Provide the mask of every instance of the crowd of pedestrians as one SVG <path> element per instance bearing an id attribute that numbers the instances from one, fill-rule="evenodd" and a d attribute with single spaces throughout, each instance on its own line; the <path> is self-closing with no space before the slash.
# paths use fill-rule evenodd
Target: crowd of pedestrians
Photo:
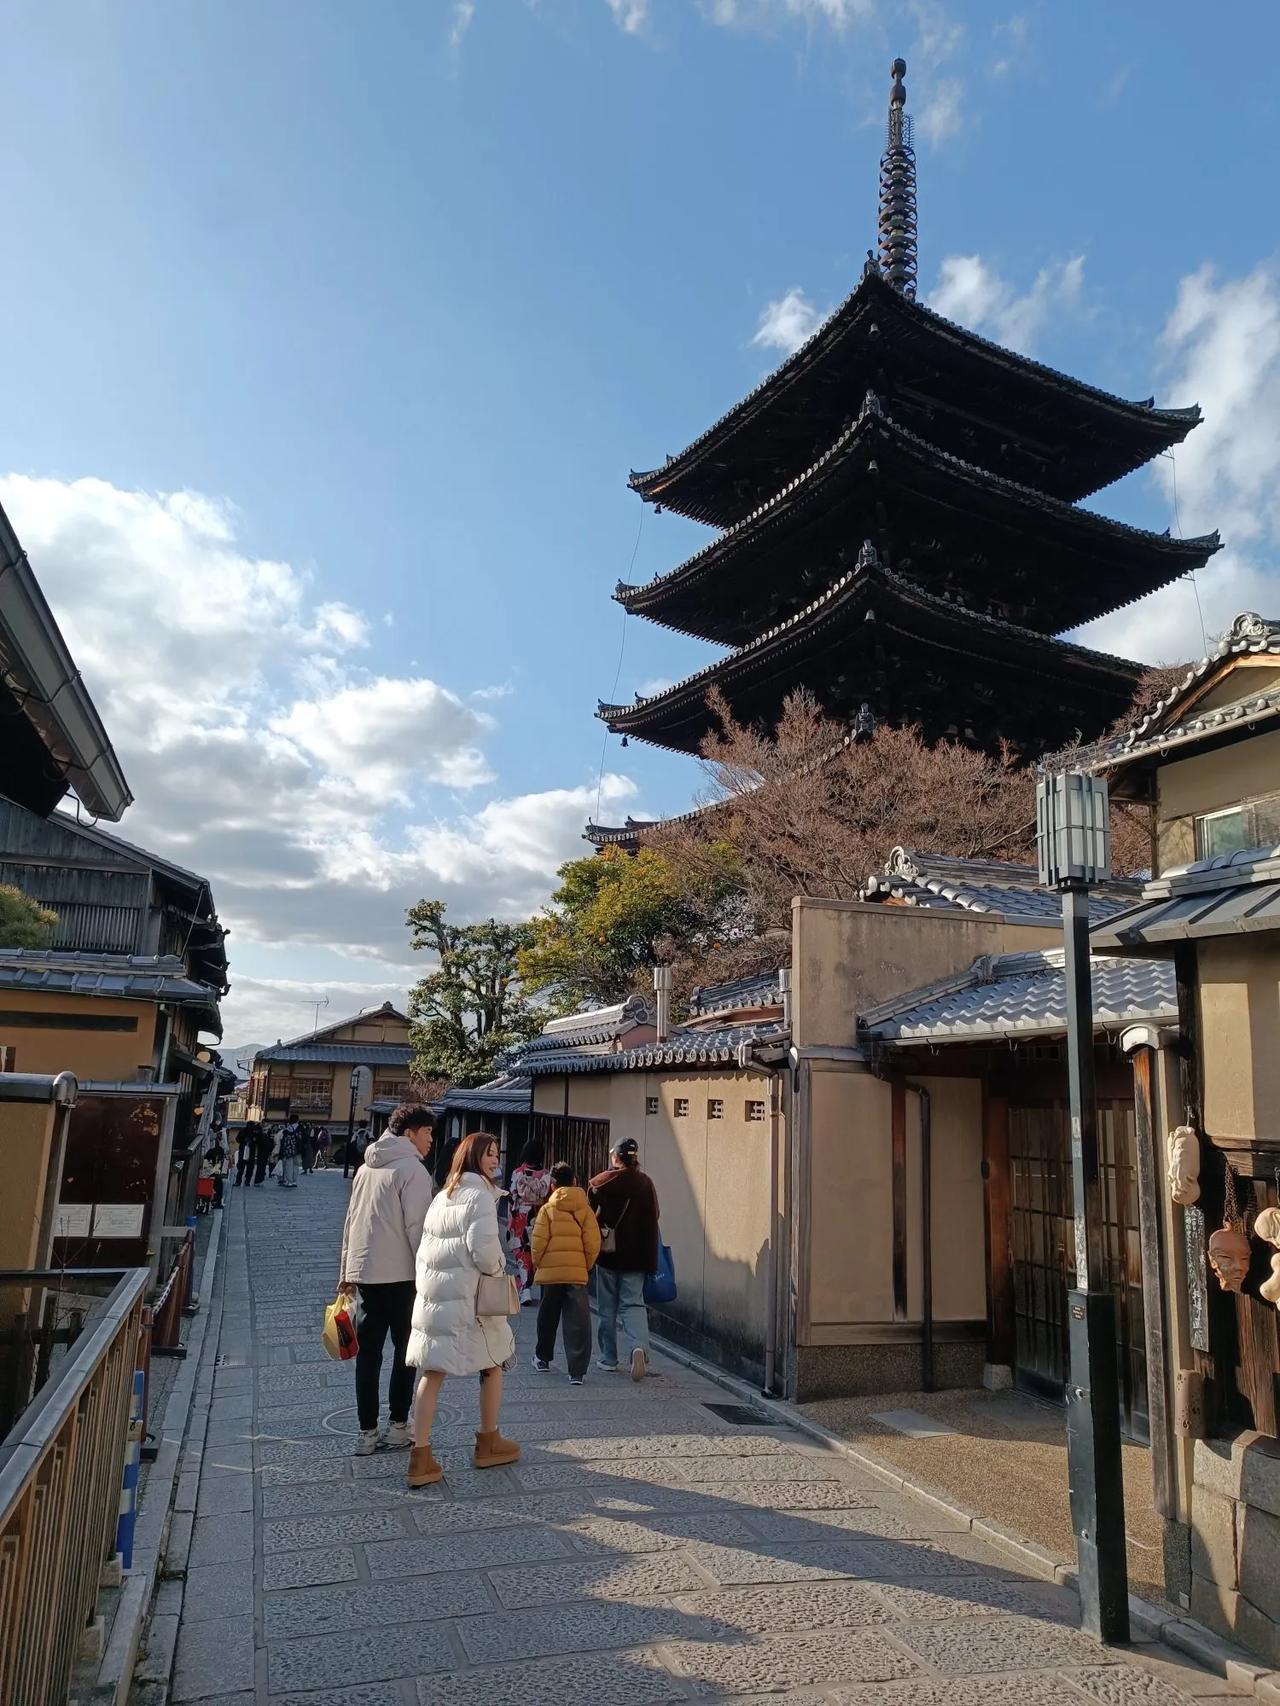
<path id="1" fill-rule="evenodd" d="M 300 1175 L 309 1175 L 330 1165 L 333 1142 L 327 1126 L 304 1123 L 291 1114 L 284 1122 L 249 1121 L 239 1130 L 234 1179 L 230 1182 L 236 1186 L 261 1186 L 269 1177 L 276 1177 L 279 1185 L 285 1188 L 296 1188 Z M 358 1131 L 350 1143 L 360 1159 L 363 1149 Z M 224 1152 L 225 1168 L 231 1166 Z M 369 1141 L 366 1128 L 363 1141 Z"/>
<path id="2" fill-rule="evenodd" d="M 624 1138 L 611 1150 L 610 1165 L 583 1188 L 567 1161 L 546 1168 L 540 1145 L 527 1145 L 504 1193 L 498 1139 L 485 1131 L 465 1137 L 454 1147 L 443 1186 L 435 1192 L 429 1166 L 434 1118 L 423 1104 L 401 1104 L 390 1117 L 386 1135 L 369 1144 L 353 1180 L 339 1255 L 338 1289 L 353 1314 L 358 1345 L 355 1363 L 359 1456 L 387 1448 L 408 1447 L 407 1482 L 412 1487 L 431 1485 L 445 1474 L 431 1447 L 431 1433 L 442 1385 L 449 1376 L 479 1379 L 479 1421 L 472 1461 L 478 1469 L 516 1462 L 520 1447 L 499 1429 L 504 1373 L 515 1365 L 515 1341 L 510 1319 L 539 1287 L 534 1369 L 549 1374 L 562 1335 L 569 1381 L 582 1386 L 591 1360 L 591 1289 L 594 1275 L 599 1370 L 620 1371 L 620 1335 L 628 1349 L 627 1369 L 637 1382 L 647 1375 L 650 1344 L 644 1280 L 658 1268 L 660 1246 L 657 1191 L 639 1165 L 639 1145 Z M 386 1431 L 380 1430 L 382 1369 L 388 1336 L 392 1347 Z M 498 1209 L 507 1199 L 506 1245 Z"/>

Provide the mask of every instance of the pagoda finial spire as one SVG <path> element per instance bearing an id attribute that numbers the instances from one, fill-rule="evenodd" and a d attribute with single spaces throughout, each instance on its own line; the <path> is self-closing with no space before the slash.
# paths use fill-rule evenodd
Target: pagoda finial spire
<path id="1" fill-rule="evenodd" d="M 880 164 L 878 238 L 880 271 L 883 277 L 906 297 L 915 299 L 917 282 L 917 229 L 916 172 L 911 119 L 906 113 L 905 60 L 896 57 L 891 66 L 892 79 L 886 145 Z"/>

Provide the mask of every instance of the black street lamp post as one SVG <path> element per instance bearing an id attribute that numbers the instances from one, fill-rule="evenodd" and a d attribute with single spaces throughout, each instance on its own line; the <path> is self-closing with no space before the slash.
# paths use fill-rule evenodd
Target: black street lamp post
<path id="1" fill-rule="evenodd" d="M 355 1110 L 357 1095 L 361 1087 L 364 1068 L 357 1064 L 351 1069 L 350 1080 L 349 1126 L 347 1142 L 344 1149 L 343 1179 L 348 1178 L 353 1158 L 355 1127 Z"/>
<path id="2" fill-rule="evenodd" d="M 1103 1244 L 1104 1217 L 1099 1159 L 1089 935 L 1088 885 L 1109 875 L 1109 821 L 1106 783 L 1078 772 L 1045 776 L 1037 785 L 1037 837 L 1041 883 L 1060 891 L 1062 902 L 1075 1249 L 1075 1286 L 1068 1294 L 1070 1369 L 1067 1397 L 1067 1434 L 1071 1511 L 1076 1540 L 1083 1629 L 1105 1642 L 1126 1642 L 1130 1635 L 1114 1299 L 1107 1283 Z"/>

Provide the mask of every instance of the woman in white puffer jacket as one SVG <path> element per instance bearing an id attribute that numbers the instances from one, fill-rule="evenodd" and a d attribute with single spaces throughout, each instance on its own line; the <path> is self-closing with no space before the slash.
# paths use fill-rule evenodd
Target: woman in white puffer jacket
<path id="1" fill-rule="evenodd" d="M 490 1133 L 476 1133 L 459 1143 L 444 1186 L 428 1208 L 416 1261 L 416 1295 L 406 1361 L 421 1370 L 414 1407 L 414 1444 L 408 1468 L 408 1483 L 412 1488 L 438 1482 L 445 1472 L 432 1453 L 430 1437 L 441 1386 L 446 1375 L 480 1375 L 480 1428 L 477 1432 L 473 1462 L 478 1469 L 512 1463 L 520 1457 L 518 1444 L 501 1436 L 498 1425 L 504 1366 L 514 1358 L 514 1337 L 506 1316 L 479 1316 L 477 1296 L 481 1275 L 500 1276 L 507 1270 L 497 1219 L 499 1144 Z"/>

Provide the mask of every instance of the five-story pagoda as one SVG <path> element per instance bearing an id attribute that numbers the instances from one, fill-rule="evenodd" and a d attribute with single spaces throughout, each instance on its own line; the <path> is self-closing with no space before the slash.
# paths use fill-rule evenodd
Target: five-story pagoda
<path id="1" fill-rule="evenodd" d="M 630 477 L 641 498 L 723 530 L 689 560 L 642 586 L 619 584 L 614 595 L 629 612 L 734 649 L 716 662 L 655 696 L 598 708 L 609 729 L 672 749 L 695 753 L 713 725 L 707 692 L 717 686 L 741 722 L 770 729 L 791 690 L 807 686 L 833 717 L 917 725 L 928 740 L 952 738 L 989 750 L 1004 739 L 1027 758 L 1104 729 L 1129 703 L 1142 667 L 1054 637 L 1135 600 L 1198 567 L 1218 548 L 1218 535 L 1181 540 L 1116 523 L 1078 507 L 1079 501 L 1181 441 L 1200 419 L 1198 407 L 1170 410 L 1117 398 L 989 342 L 917 303 L 915 169 L 901 58 L 893 63 L 887 144 L 881 162 L 878 258 L 870 255 L 857 288 L 804 345 L 730 412 L 659 469 Z"/>

